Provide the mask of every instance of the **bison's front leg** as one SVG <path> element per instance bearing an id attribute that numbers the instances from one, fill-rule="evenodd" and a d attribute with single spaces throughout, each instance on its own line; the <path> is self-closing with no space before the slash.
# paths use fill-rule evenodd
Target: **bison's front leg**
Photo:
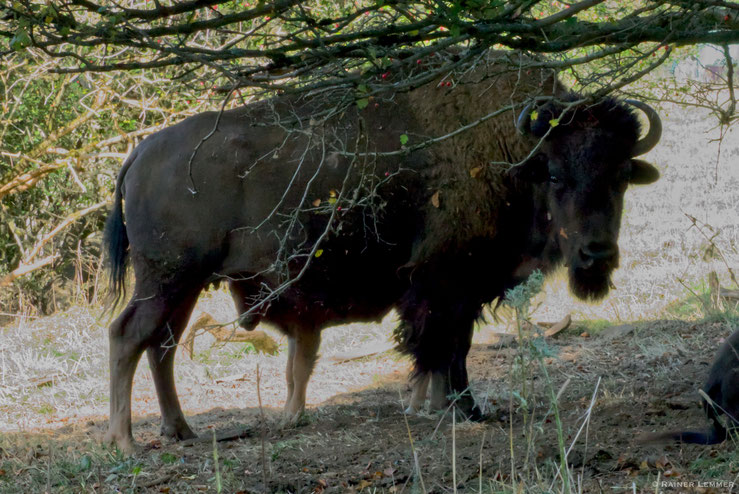
<path id="1" fill-rule="evenodd" d="M 436 411 L 445 409 L 449 404 L 448 396 L 451 390 L 449 386 L 449 380 L 446 373 L 442 372 L 426 372 L 420 374 L 413 379 L 412 386 L 412 395 L 406 413 L 411 414 L 419 413 L 423 408 L 430 387 L 430 396 L 429 411 Z"/>
<path id="2" fill-rule="evenodd" d="M 463 353 L 465 357 L 461 357 L 461 352 L 455 359 L 450 367 L 448 376 L 448 389 L 451 389 L 448 393 L 455 401 L 456 410 L 461 414 L 463 418 L 471 420 L 481 420 L 483 417 L 481 409 L 477 406 L 469 386 L 469 382 L 466 364 L 466 356 L 471 345 L 472 329 L 470 327 L 469 343 L 461 343 L 467 347 Z"/>
<path id="3" fill-rule="evenodd" d="M 409 405 L 404 412 L 408 414 L 418 414 L 423 408 L 427 395 L 428 386 L 431 379 L 431 375 L 430 371 L 425 373 L 422 373 L 414 377 L 411 384 L 412 392 Z"/>
<path id="4" fill-rule="evenodd" d="M 429 389 L 429 411 L 442 411 L 448 408 L 450 404 L 450 397 L 454 398 L 454 404 L 457 411 L 464 419 L 479 420 L 482 416 L 481 412 L 475 404 L 466 380 L 466 369 L 463 369 L 462 379 L 451 378 L 451 368 L 448 372 L 427 372 L 421 378 L 417 378 L 413 384 L 411 402 L 405 413 L 417 413 L 422 409 Z M 452 381 L 456 379 L 456 386 L 452 386 Z"/>
<path id="5" fill-rule="evenodd" d="M 448 298 L 448 291 L 437 293 L 437 286 L 431 283 L 420 283 L 405 295 L 400 305 L 402 320 L 402 349 L 415 358 L 416 370 L 419 375 L 431 374 L 430 382 L 417 381 L 414 385 L 414 391 L 411 403 L 416 409 L 420 408 L 425 397 L 425 387 L 431 385 L 431 410 L 445 409 L 449 403 L 449 397 L 453 397 L 455 406 L 462 415 L 468 418 L 478 419 L 482 416 L 470 392 L 466 367 L 466 358 L 471 346 L 473 324 L 479 313 L 479 305 L 465 300 L 455 300 Z"/>
<path id="6" fill-rule="evenodd" d="M 320 343 L 320 329 L 301 327 L 290 332 L 287 370 L 288 400 L 285 407 L 286 420 L 292 423 L 296 423 L 305 409 L 306 389 L 315 364 Z"/>

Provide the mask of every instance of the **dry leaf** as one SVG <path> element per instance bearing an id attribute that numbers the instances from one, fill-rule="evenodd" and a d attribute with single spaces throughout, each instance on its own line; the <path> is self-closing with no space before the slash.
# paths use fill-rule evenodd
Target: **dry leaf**
<path id="1" fill-rule="evenodd" d="M 482 171 L 482 167 L 481 166 L 477 166 L 470 169 L 470 175 L 472 178 L 476 178 L 481 172 Z"/>
<path id="2" fill-rule="evenodd" d="M 566 329 L 570 326 L 571 322 L 571 316 L 568 314 L 567 316 L 557 323 L 553 325 L 543 333 L 547 337 L 551 337 Z"/>
<path id="3" fill-rule="evenodd" d="M 321 202 L 322 202 L 320 198 L 319 199 L 315 199 L 312 203 L 313 206 L 316 207 L 320 206 Z"/>
<path id="4" fill-rule="evenodd" d="M 432 205 L 436 208 L 439 208 L 440 204 L 439 195 L 440 197 L 440 191 L 437 191 L 432 195 L 431 200 Z"/>
<path id="5" fill-rule="evenodd" d="M 370 487 L 372 484 L 372 482 L 363 479 L 363 480 L 360 481 L 357 486 L 356 486 L 359 491 L 361 491 L 366 488 Z"/>
<path id="6" fill-rule="evenodd" d="M 559 232 L 559 235 L 566 239 L 568 239 L 568 236 L 564 228 L 561 228 Z"/>

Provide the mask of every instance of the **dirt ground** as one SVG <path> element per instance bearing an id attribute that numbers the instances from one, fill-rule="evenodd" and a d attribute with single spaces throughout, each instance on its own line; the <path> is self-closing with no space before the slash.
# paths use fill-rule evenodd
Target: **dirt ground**
<path id="1" fill-rule="evenodd" d="M 457 423 L 450 413 L 415 416 L 404 416 L 401 400 L 408 399 L 407 364 L 389 352 L 365 358 L 390 368 L 365 390 L 340 394 L 310 408 L 297 427 L 279 427 L 279 411 L 273 407 L 215 408 L 188 418 L 204 440 L 193 444 L 171 443 L 158 438 L 158 416 L 134 419 L 134 435 L 141 448 L 133 457 L 124 457 L 97 444 L 107 425 L 103 417 L 74 421 L 60 428 L 29 433 L 8 433 L 2 438 L 0 488 L 4 492 L 220 492 L 328 493 L 333 492 L 443 493 L 456 492 L 635 492 L 737 492 L 734 482 L 739 482 L 739 456 L 732 441 L 715 447 L 687 446 L 650 447 L 637 443 L 642 433 L 706 426 L 696 393 L 721 340 L 730 334 L 732 324 L 720 318 L 714 322 L 655 321 L 611 326 L 588 336 L 593 327 L 576 325 L 552 339 L 536 340 L 537 358 L 526 345 L 475 344 L 468 361 L 473 389 L 488 418 L 480 423 Z M 562 480 L 556 418 L 550 397 L 556 394 L 568 469 Z M 255 383 L 235 380 L 221 382 L 235 394 Z M 244 437 L 212 443 L 213 431 L 223 435 L 235 431 Z M 326 377 L 317 377 L 308 391 L 320 389 Z M 521 373 L 525 366 L 528 374 L 525 387 Z M 552 381 L 549 385 L 541 364 Z"/>

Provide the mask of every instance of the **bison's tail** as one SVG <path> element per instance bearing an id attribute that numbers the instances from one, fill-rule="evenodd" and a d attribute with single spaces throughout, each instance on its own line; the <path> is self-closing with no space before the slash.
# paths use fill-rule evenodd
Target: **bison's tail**
<path id="1" fill-rule="evenodd" d="M 123 218 L 123 179 L 126 172 L 135 159 L 135 150 L 125 161 L 117 179 L 111 212 L 106 222 L 103 241 L 108 260 L 108 266 L 110 274 L 110 292 L 109 309 L 113 311 L 125 294 L 125 278 L 127 263 L 129 242 Z"/>

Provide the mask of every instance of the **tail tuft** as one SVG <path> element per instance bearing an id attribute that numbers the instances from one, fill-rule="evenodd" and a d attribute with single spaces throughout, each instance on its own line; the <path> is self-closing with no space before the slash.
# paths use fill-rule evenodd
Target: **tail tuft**
<path id="1" fill-rule="evenodd" d="M 108 260 L 108 267 L 110 271 L 110 292 L 109 309 L 113 311 L 125 294 L 125 278 L 129 249 L 129 241 L 123 218 L 123 179 L 127 170 L 133 162 L 136 152 L 134 151 L 125 161 L 117 179 L 112 208 L 105 225 L 103 241 Z"/>

